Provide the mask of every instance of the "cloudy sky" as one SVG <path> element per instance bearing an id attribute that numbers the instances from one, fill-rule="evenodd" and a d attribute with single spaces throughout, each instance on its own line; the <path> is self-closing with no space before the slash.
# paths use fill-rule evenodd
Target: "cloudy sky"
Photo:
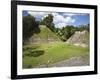
<path id="1" fill-rule="evenodd" d="M 85 14 L 79 13 L 74 13 L 60 12 L 41 12 L 27 11 L 23 11 L 23 16 L 27 16 L 29 14 L 35 17 L 36 19 L 36 20 L 40 21 L 41 20 L 49 14 L 52 14 L 53 16 L 53 22 L 55 25 L 55 27 L 60 28 L 61 28 L 67 25 L 72 25 L 76 26 L 88 24 L 89 22 L 89 16 L 90 18 L 89 14 L 83 13 Z"/>

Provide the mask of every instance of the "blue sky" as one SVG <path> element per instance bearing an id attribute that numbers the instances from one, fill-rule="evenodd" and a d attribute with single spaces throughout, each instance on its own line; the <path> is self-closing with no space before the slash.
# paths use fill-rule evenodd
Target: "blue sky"
<path id="1" fill-rule="evenodd" d="M 49 14 L 52 14 L 53 16 L 53 22 L 55 25 L 55 27 L 60 28 L 64 27 L 68 25 L 75 25 L 73 26 L 85 25 L 91 22 L 90 21 L 89 18 L 90 20 L 90 15 L 85 13 L 74 13 L 60 12 L 41 12 L 27 11 L 23 11 L 23 16 L 27 16 L 29 14 L 35 17 L 36 19 L 36 20 L 40 21 L 41 20 Z"/>

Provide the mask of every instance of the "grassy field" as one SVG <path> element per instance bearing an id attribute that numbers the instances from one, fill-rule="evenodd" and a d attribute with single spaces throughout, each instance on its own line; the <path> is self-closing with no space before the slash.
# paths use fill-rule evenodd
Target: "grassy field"
<path id="1" fill-rule="evenodd" d="M 83 55 L 88 56 L 89 56 L 89 48 L 85 48 L 78 46 L 69 45 L 69 44 L 62 42 L 58 42 L 60 43 L 53 43 L 45 44 L 41 44 L 27 45 L 23 47 L 23 68 L 35 68 L 36 66 L 43 65 L 50 64 L 64 60 L 68 59 L 72 57 L 81 56 L 85 56 Z"/>

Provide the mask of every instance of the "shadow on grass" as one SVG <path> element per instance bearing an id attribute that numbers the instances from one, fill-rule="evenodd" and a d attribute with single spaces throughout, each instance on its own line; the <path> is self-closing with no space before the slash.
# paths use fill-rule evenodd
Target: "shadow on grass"
<path id="1" fill-rule="evenodd" d="M 44 50 L 30 50 L 28 54 L 25 54 L 25 56 L 34 57 L 38 57 L 44 54 Z"/>
<path id="2" fill-rule="evenodd" d="M 23 47 L 23 51 L 31 51 L 31 50 L 39 48 L 39 46 L 30 46 L 28 47 Z"/>

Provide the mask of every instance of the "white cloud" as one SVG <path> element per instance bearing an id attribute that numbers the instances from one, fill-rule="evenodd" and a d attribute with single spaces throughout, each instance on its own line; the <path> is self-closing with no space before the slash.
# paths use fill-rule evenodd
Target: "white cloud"
<path id="1" fill-rule="evenodd" d="M 63 16 L 71 16 L 69 17 L 75 16 L 86 15 L 85 13 L 63 13 Z"/>
<path id="2" fill-rule="evenodd" d="M 59 15 L 54 16 L 53 22 L 55 23 L 64 22 L 65 22 L 65 18 L 62 16 L 58 14 Z"/>
<path id="3" fill-rule="evenodd" d="M 65 13 L 62 15 L 67 16 L 75 16 L 77 14 L 69 13 Z"/>
<path id="4" fill-rule="evenodd" d="M 60 28 L 65 27 L 65 26 L 75 22 L 75 19 L 71 17 L 73 16 L 71 15 L 75 15 L 73 14 L 69 14 L 69 17 L 67 14 L 69 13 L 60 14 L 56 12 L 55 13 L 51 12 L 53 13 L 49 12 L 35 12 L 29 11 L 28 13 L 33 16 L 37 19 L 40 19 L 41 20 L 49 14 L 52 14 L 53 16 L 53 22 L 55 25 L 55 27 Z M 63 16 L 66 15 L 68 16 Z"/>
<path id="5" fill-rule="evenodd" d="M 50 13 L 46 12 L 34 12 L 30 11 L 27 13 L 33 16 L 38 19 L 42 19 L 43 17 L 48 15 Z"/>
<path id="6" fill-rule="evenodd" d="M 61 28 L 66 26 L 68 24 L 66 23 L 62 23 L 64 22 L 56 24 L 55 23 L 56 28 Z"/>
<path id="7" fill-rule="evenodd" d="M 66 17 L 62 16 L 64 15 L 58 14 L 54 16 L 53 22 L 55 25 L 55 27 L 60 27 L 58 28 L 62 27 L 61 28 L 67 25 L 75 22 L 75 18 L 74 20 L 71 16 Z"/>
<path id="8" fill-rule="evenodd" d="M 43 16 L 49 14 L 45 12 L 35 12 L 29 11 L 28 13 L 32 15 L 33 16 Z"/>
<path id="9" fill-rule="evenodd" d="M 71 17 L 66 17 L 65 19 L 67 23 L 74 23 L 75 21 L 76 20 Z"/>

